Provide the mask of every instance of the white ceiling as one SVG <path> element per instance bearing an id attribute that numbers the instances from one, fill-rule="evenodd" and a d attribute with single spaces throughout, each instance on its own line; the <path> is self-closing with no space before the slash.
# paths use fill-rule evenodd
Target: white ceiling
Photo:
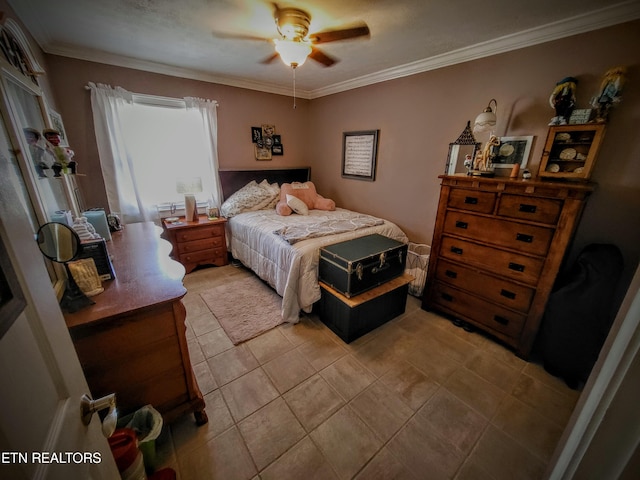
<path id="1" fill-rule="evenodd" d="M 360 21 L 366 22 L 371 32 L 371 37 L 323 44 L 321 50 L 340 61 L 328 69 L 310 59 L 296 70 L 297 97 L 313 98 L 519 48 L 640 18 L 640 0 L 614 1 L 608 0 L 392 0 L 280 0 L 277 6 L 301 8 L 312 16 L 310 32 L 334 29 Z M 277 37 L 272 3 L 264 0 L 7 0 L 44 51 L 48 53 L 288 95 L 292 94 L 292 71 L 279 60 L 266 65 L 259 62 L 274 52 L 272 43 L 265 41 L 221 38 L 212 32 L 273 38 Z"/>

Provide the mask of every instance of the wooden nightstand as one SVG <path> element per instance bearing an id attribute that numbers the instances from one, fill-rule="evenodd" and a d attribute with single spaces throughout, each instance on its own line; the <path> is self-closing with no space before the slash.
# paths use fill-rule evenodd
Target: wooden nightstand
<path id="1" fill-rule="evenodd" d="M 186 273 L 190 273 L 197 265 L 211 265 L 222 266 L 228 264 L 228 259 L 225 235 L 225 227 L 226 219 L 222 218 L 210 220 L 202 214 L 197 221 L 186 221 L 184 217 L 180 217 L 179 222 L 172 223 L 162 220 L 166 238 L 170 241 L 173 247 L 171 256 L 185 267 Z"/>

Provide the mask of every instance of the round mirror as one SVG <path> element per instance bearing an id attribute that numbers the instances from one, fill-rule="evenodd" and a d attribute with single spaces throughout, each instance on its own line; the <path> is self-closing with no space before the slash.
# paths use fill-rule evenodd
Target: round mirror
<path id="1" fill-rule="evenodd" d="M 37 242 L 40 249 L 44 256 L 55 262 L 64 263 L 73 260 L 79 252 L 80 244 L 80 239 L 76 232 L 68 226 L 62 223 L 50 222 L 41 226 L 37 234 Z"/>

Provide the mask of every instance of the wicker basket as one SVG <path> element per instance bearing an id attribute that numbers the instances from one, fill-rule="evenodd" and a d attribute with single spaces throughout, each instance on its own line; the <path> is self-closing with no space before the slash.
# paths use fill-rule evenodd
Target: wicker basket
<path id="1" fill-rule="evenodd" d="M 425 285 L 431 246 L 409 242 L 405 272 L 413 276 L 414 280 L 409 285 L 409 294 L 418 297 L 422 296 Z"/>

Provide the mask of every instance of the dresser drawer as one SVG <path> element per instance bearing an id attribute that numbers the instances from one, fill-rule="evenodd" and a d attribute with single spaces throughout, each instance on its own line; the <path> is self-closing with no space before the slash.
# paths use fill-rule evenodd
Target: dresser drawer
<path id="1" fill-rule="evenodd" d="M 557 223 L 561 211 L 563 206 L 563 201 L 559 200 L 542 198 L 535 198 L 517 195 L 503 194 L 499 202 L 498 215 L 508 217 L 521 219 L 553 225 Z"/>
<path id="2" fill-rule="evenodd" d="M 436 282 L 435 291 L 432 296 L 434 303 L 452 312 L 457 313 L 464 317 L 469 318 L 485 326 L 490 330 L 515 338 L 519 336 L 526 321 L 526 316 L 491 303 L 465 292 L 458 290 L 440 282 Z"/>
<path id="3" fill-rule="evenodd" d="M 436 278 L 440 281 L 471 292 L 488 300 L 526 313 L 530 306 L 535 293 L 535 289 L 513 283 L 501 278 L 497 278 L 469 268 L 446 261 L 440 260 L 437 265 Z"/>
<path id="4" fill-rule="evenodd" d="M 535 286 L 537 282 L 544 265 L 544 260 L 501 250 L 446 236 L 443 236 L 439 256 L 458 262 L 481 268 L 497 275 L 520 281 L 527 284 Z"/>
<path id="5" fill-rule="evenodd" d="M 493 213 L 496 201 L 496 193 L 470 190 L 460 189 L 452 189 L 449 195 L 448 207 L 488 214 Z"/>
<path id="6" fill-rule="evenodd" d="M 187 242 L 182 242 L 178 243 L 178 254 L 191 253 L 203 250 L 209 250 L 213 248 L 217 248 L 223 246 L 223 237 L 218 236 L 216 237 L 208 238 L 199 240 L 195 240 Z"/>
<path id="7" fill-rule="evenodd" d="M 177 242 L 184 242 L 214 237 L 222 237 L 224 234 L 224 227 L 221 225 L 213 225 L 197 228 L 191 228 L 176 232 L 175 237 Z"/>
<path id="8" fill-rule="evenodd" d="M 217 249 L 209 250 L 199 251 L 191 253 L 181 254 L 179 255 L 179 259 L 180 263 L 187 264 L 200 262 L 205 261 L 211 261 L 212 264 L 216 261 L 223 260 L 225 252 L 224 248 L 215 248 Z"/>
<path id="9" fill-rule="evenodd" d="M 453 211 L 447 211 L 445 219 L 444 232 L 477 240 L 535 255 L 546 255 L 553 236 L 554 230 L 549 228 L 507 221 L 501 219 L 484 217 Z"/>

